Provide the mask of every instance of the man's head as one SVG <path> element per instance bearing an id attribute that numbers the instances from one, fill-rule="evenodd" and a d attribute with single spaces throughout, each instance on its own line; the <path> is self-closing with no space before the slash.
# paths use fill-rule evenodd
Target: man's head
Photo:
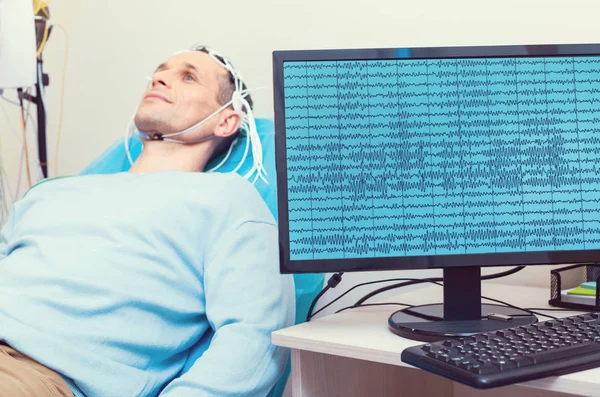
<path id="1" fill-rule="evenodd" d="M 138 129 L 151 137 L 172 134 L 185 130 L 205 119 L 230 101 L 236 88 L 234 76 L 225 68 L 226 61 L 219 56 L 211 55 L 205 47 L 199 47 L 195 49 L 179 53 L 171 57 L 157 68 L 152 78 L 152 82 L 144 94 L 135 117 L 135 123 Z M 177 141 L 191 145 L 208 140 L 212 148 L 209 161 L 224 152 L 239 133 L 241 118 L 231 105 L 225 108 L 197 128 L 176 137 Z M 247 95 L 246 100 L 251 107 L 253 102 Z M 242 84 L 242 89 L 247 88 Z"/>

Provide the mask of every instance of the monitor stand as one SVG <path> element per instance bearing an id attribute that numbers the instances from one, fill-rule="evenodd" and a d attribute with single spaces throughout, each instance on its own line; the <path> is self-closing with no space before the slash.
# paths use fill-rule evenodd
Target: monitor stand
<path id="1" fill-rule="evenodd" d="M 390 329 L 395 333 L 403 337 L 415 340 L 428 342 L 460 337 L 465 337 L 478 333 L 494 331 L 517 326 L 528 325 L 537 322 L 537 318 L 529 313 L 522 310 L 512 308 L 507 306 L 481 303 L 481 267 L 444 268 L 443 275 L 444 303 L 415 306 L 397 311 L 390 316 L 388 322 Z M 489 314 L 498 314 L 508 316 L 510 320 L 488 319 Z M 510 300 L 510 296 L 497 298 Z"/>

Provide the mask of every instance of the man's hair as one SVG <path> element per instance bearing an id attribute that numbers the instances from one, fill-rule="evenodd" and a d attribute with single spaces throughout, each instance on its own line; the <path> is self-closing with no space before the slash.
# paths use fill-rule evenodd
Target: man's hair
<path id="1" fill-rule="evenodd" d="M 220 78 L 219 85 L 218 102 L 220 105 L 224 105 L 230 101 L 235 91 L 235 79 L 229 70 L 226 70 L 227 74 L 223 77 Z M 239 128 L 235 133 L 218 143 L 207 164 L 208 164 L 228 151 L 234 140 L 241 135 L 243 129 Z M 252 111 L 253 107 L 253 101 L 249 93 L 245 98 L 251 108 L 245 111 Z M 194 50 L 206 53 L 208 54 L 208 50 L 204 47 L 198 47 Z M 246 90 L 247 88 L 244 82 L 241 82 L 241 89 Z M 226 63 L 219 56 L 215 56 L 220 62 Z M 229 107 L 233 109 L 233 105 L 231 103 Z"/>

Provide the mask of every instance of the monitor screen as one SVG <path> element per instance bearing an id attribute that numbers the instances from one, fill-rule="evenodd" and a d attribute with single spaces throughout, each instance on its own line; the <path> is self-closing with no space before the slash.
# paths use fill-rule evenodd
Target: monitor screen
<path id="1" fill-rule="evenodd" d="M 593 262 L 600 256 L 600 51 L 596 45 L 576 46 L 438 48 L 403 50 L 355 50 L 293 51 L 274 53 L 279 221 L 283 272 L 302 272 L 434 268 L 453 266 L 479 266 Z"/>

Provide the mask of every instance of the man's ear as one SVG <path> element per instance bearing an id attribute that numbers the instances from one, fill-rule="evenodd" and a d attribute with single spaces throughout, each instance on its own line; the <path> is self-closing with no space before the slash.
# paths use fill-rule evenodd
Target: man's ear
<path id="1" fill-rule="evenodd" d="M 222 111 L 219 121 L 219 124 L 216 126 L 214 134 L 216 137 L 223 138 L 229 137 L 237 132 L 240 126 L 241 120 L 239 113 L 229 108 L 227 108 Z"/>

